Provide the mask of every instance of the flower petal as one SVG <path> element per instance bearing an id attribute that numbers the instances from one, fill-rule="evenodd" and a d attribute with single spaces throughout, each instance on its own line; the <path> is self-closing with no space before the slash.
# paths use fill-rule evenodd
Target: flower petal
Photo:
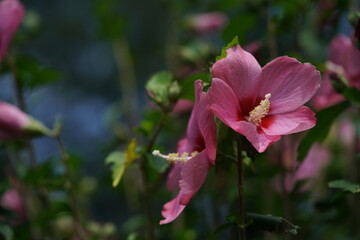
<path id="1" fill-rule="evenodd" d="M 314 112 L 307 107 L 303 106 L 296 110 L 291 112 L 273 115 L 270 115 L 264 118 L 261 123 L 261 127 L 266 134 L 271 135 L 284 135 L 298 132 L 306 130 L 312 128 L 316 123 L 316 118 Z"/>
<path id="2" fill-rule="evenodd" d="M 184 209 L 187 206 L 179 204 L 180 199 L 183 195 L 180 191 L 179 194 L 172 200 L 168 202 L 163 206 L 162 215 L 165 219 L 160 221 L 160 224 L 166 224 L 171 222 L 177 218 Z"/>
<path id="3" fill-rule="evenodd" d="M 166 186 L 169 191 L 173 191 L 178 189 L 179 187 L 179 182 L 181 179 L 181 172 L 184 165 L 183 163 L 179 162 L 172 167 L 168 175 L 166 183 Z"/>
<path id="4" fill-rule="evenodd" d="M 263 99 L 266 94 L 270 93 L 271 95 L 270 101 L 271 105 L 269 114 L 273 114 L 289 112 L 295 110 L 308 101 L 314 94 L 316 90 L 320 87 L 321 79 L 320 74 L 315 67 L 308 63 L 302 64 L 295 59 L 284 56 L 275 59 L 269 63 L 264 67 L 260 77 L 259 93 L 258 98 Z"/>
<path id="5" fill-rule="evenodd" d="M 258 77 L 261 72 L 261 67 L 253 55 L 245 51 L 238 45 L 237 45 L 230 48 L 226 51 L 227 55 L 226 57 L 218 61 L 213 65 L 212 69 L 212 73 L 214 78 L 218 78 L 224 80 L 230 87 L 234 92 L 236 96 L 241 104 L 245 103 L 249 100 L 251 106 L 255 100 L 257 89 L 256 89 Z"/>
<path id="6" fill-rule="evenodd" d="M 323 81 L 320 88 L 319 89 L 311 100 L 311 105 L 314 109 L 318 111 L 325 108 L 332 106 L 344 100 L 344 97 L 340 94 L 336 92 L 333 88 L 331 84 L 330 76 L 331 72 L 326 72 L 323 78 Z"/>
<path id="7" fill-rule="evenodd" d="M 213 113 L 223 122 L 227 125 L 231 127 L 236 126 L 238 121 L 243 120 L 240 109 L 238 100 L 233 91 L 228 84 L 220 79 L 212 79 L 212 84 L 208 92 L 209 96 L 210 108 Z"/>
<path id="8" fill-rule="evenodd" d="M 187 162 L 185 164 L 181 173 L 182 178 L 180 181 L 180 188 L 183 195 L 180 200 L 180 204 L 185 205 L 189 202 L 192 197 L 200 188 L 204 182 L 211 165 L 207 155 L 207 151 L 202 151 L 194 157 Z"/>
<path id="9" fill-rule="evenodd" d="M 24 8 L 21 3 L 17 0 L 4 0 L 0 2 L 0 61 L 2 60 L 9 46 L 11 41 L 23 18 L 25 12 Z"/>
<path id="10" fill-rule="evenodd" d="M 172 167 L 168 175 L 166 183 L 167 188 L 169 191 L 173 191 L 179 188 L 179 182 L 181 179 L 181 174 L 182 168 L 184 165 L 183 163 L 179 162 Z M 180 155 L 185 152 L 189 153 L 193 152 L 192 151 L 191 145 L 190 147 L 186 138 L 185 138 L 178 141 L 177 148 L 177 153 L 181 154 Z"/>
<path id="11" fill-rule="evenodd" d="M 214 116 L 208 107 L 209 107 L 209 96 L 202 91 L 203 87 L 201 79 L 195 82 L 195 92 L 197 101 L 196 106 L 198 110 L 197 122 L 201 132 L 203 138 L 205 142 L 205 146 L 208 156 L 214 166 L 215 163 L 216 153 L 216 125 L 214 120 Z"/>
<path id="12" fill-rule="evenodd" d="M 281 136 L 275 135 L 268 135 L 265 133 L 258 127 L 252 123 L 251 123 L 244 121 L 240 121 L 239 123 L 238 121 L 238 126 L 234 130 L 245 136 L 251 143 L 258 152 L 263 152 L 268 148 L 270 144 L 276 141 L 280 140 Z"/>

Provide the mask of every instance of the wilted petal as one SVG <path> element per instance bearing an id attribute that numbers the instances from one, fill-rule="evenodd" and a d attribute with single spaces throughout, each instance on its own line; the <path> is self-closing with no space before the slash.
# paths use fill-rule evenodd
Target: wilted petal
<path id="1" fill-rule="evenodd" d="M 253 55 L 245 51 L 238 45 L 228 48 L 226 58 L 221 59 L 214 64 L 212 68 L 213 78 L 218 78 L 224 80 L 228 84 L 235 94 L 243 108 L 242 104 L 246 105 L 248 101 L 251 106 L 255 100 L 255 96 L 258 89 L 256 88 L 257 84 L 258 78 L 261 72 L 261 67 Z"/>
<path id="2" fill-rule="evenodd" d="M 284 135 L 298 132 L 306 130 L 311 128 L 315 125 L 316 121 L 315 115 L 313 111 L 307 107 L 303 106 L 294 111 L 275 115 L 270 115 L 262 119 L 261 126 L 263 130 L 266 134 L 273 135 Z"/>
<path id="3" fill-rule="evenodd" d="M 203 151 L 192 158 L 185 164 L 181 173 L 182 178 L 180 181 L 180 185 L 181 191 L 183 195 L 180 200 L 180 204 L 187 205 L 190 200 L 194 194 L 198 191 L 204 182 L 211 166 L 210 162 L 207 155 L 207 151 Z"/>
<path id="4" fill-rule="evenodd" d="M 285 113 L 286 112 L 294 111 L 309 100 L 320 86 L 321 82 L 320 74 L 315 67 L 308 63 L 302 64 L 295 59 L 284 56 L 277 58 L 269 63 L 264 67 L 260 77 L 258 98 L 263 99 L 266 94 L 271 93 L 271 98 L 270 100 L 271 106 L 269 114 Z"/>
<path id="5" fill-rule="evenodd" d="M 183 210 L 184 210 L 185 206 L 186 205 L 180 205 L 179 201 L 182 196 L 182 195 L 181 191 L 174 199 L 164 205 L 162 212 L 162 216 L 166 219 L 160 221 L 160 224 L 166 224 L 171 222 L 176 219 Z"/>

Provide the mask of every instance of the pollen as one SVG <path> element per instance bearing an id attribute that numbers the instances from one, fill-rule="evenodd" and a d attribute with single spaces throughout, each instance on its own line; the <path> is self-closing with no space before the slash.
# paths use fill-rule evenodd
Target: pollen
<path id="1" fill-rule="evenodd" d="M 190 154 L 186 152 L 183 152 L 180 157 L 179 153 L 170 153 L 166 155 L 162 154 L 161 154 L 159 150 L 155 150 L 151 153 L 155 156 L 158 156 L 162 158 L 167 160 L 170 163 L 175 163 L 180 162 L 184 163 L 186 162 L 198 154 L 198 153 L 199 152 L 195 151 Z"/>
<path id="2" fill-rule="evenodd" d="M 270 107 L 270 102 L 271 94 L 269 93 L 265 95 L 265 99 L 260 102 L 258 106 L 257 106 L 249 113 L 249 117 L 247 119 L 248 121 L 253 123 L 257 125 L 257 124 L 261 123 L 262 118 L 263 118 L 269 113 Z"/>

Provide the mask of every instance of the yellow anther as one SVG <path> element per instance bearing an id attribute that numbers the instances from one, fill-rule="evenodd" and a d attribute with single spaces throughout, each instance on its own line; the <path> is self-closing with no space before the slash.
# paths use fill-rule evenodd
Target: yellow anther
<path id="1" fill-rule="evenodd" d="M 189 156 L 189 153 L 185 152 L 184 151 L 180 157 L 179 154 L 180 153 L 171 153 L 167 155 L 161 154 L 159 150 L 155 150 L 151 153 L 155 156 L 158 156 L 162 158 L 167 160 L 167 161 L 171 163 L 182 162 L 184 163 L 191 159 L 193 157 L 197 155 L 199 153 L 196 151 L 191 153 L 191 156 Z"/>
<path id="2" fill-rule="evenodd" d="M 195 156 L 200 152 L 195 151 L 191 153 L 192 158 L 193 157 Z"/>
<path id="3" fill-rule="evenodd" d="M 183 152 L 181 156 L 182 157 L 188 157 L 189 155 L 189 153 L 185 152 Z"/>
<path id="4" fill-rule="evenodd" d="M 270 109 L 270 102 L 271 94 L 269 93 L 265 95 L 265 99 L 263 100 L 261 100 L 260 104 L 253 109 L 249 114 L 248 121 L 253 122 L 251 123 L 259 124 L 264 117 L 269 113 Z"/>

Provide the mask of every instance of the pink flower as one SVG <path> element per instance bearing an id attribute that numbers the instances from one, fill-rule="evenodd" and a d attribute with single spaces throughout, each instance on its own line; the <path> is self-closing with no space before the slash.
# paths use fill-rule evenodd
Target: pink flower
<path id="1" fill-rule="evenodd" d="M 302 188 L 302 190 L 308 190 L 311 186 L 311 180 L 318 178 L 321 172 L 328 164 L 330 160 L 330 155 L 327 149 L 319 146 L 320 145 L 314 145 L 310 150 L 308 154 L 300 165 L 296 160 L 297 155 L 294 151 L 292 157 L 292 162 L 293 166 L 291 171 L 290 169 L 285 175 L 285 182 L 284 187 L 286 192 L 291 192 L 297 182 L 302 181 L 307 181 L 305 185 Z M 274 180 L 276 190 L 281 191 L 282 186 L 281 182 L 282 180 L 280 176 L 276 176 Z"/>
<path id="2" fill-rule="evenodd" d="M 312 100 L 312 105 L 318 110 L 334 105 L 344 100 L 343 96 L 334 90 L 331 84 L 331 75 L 337 75 L 344 76 L 348 81 L 350 86 L 356 87 L 360 89 L 360 51 L 354 47 L 350 38 L 343 35 L 339 35 L 331 42 L 329 54 L 329 61 L 327 64 L 327 70 L 325 74 L 324 80 L 319 90 Z"/>
<path id="3" fill-rule="evenodd" d="M 16 189 L 13 188 L 5 192 L 2 196 L 0 200 L 0 204 L 3 208 L 16 212 L 18 219 L 17 217 L 17 222 L 22 222 L 25 218 L 25 213 L 24 204 L 19 193 Z"/>
<path id="4" fill-rule="evenodd" d="M 340 35 L 335 38 L 332 42 L 330 48 L 330 55 L 329 57 L 332 64 L 329 70 L 330 72 L 338 74 L 345 76 L 348 81 L 350 86 L 356 87 L 360 89 L 360 52 L 353 44 L 350 38 L 344 35 Z"/>
<path id="5" fill-rule="evenodd" d="M 206 13 L 198 14 L 192 17 L 191 22 L 191 24 L 195 31 L 199 33 L 200 34 L 207 34 L 217 32 L 221 30 L 224 26 L 227 23 L 228 19 L 224 13 L 218 12 L 212 12 L 210 13 Z"/>
<path id="6" fill-rule="evenodd" d="M 195 90 L 196 98 L 194 106 L 187 129 L 186 138 L 179 141 L 177 150 L 180 155 L 174 154 L 170 154 L 167 156 L 161 155 L 158 151 L 154 151 L 154 155 L 162 156 L 175 164 L 168 176 L 167 188 L 172 191 L 180 188 L 178 195 L 172 200 L 164 205 L 162 212 L 162 214 L 165 219 L 159 222 L 161 224 L 165 224 L 171 222 L 178 217 L 193 196 L 200 188 L 204 182 L 210 168 L 215 164 L 216 152 L 216 127 L 213 115 L 208 108 L 208 95 L 202 91 L 203 86 L 201 80 L 197 80 L 195 83 Z"/>
<path id="7" fill-rule="evenodd" d="M 0 61 L 2 60 L 9 46 L 13 36 L 20 24 L 24 16 L 24 9 L 21 3 L 17 0 L 0 0 Z"/>
<path id="8" fill-rule="evenodd" d="M 174 107 L 172 112 L 175 114 L 178 114 L 186 112 L 190 112 L 190 110 L 192 109 L 194 102 L 189 100 L 183 99 L 179 99 L 176 103 Z"/>
<path id="9" fill-rule="evenodd" d="M 226 58 L 221 59 L 214 64 L 212 68 L 213 77 L 212 84 L 209 90 L 210 108 L 213 112 L 220 120 L 233 129 L 246 137 L 259 152 L 264 152 L 271 143 L 279 140 L 281 136 L 306 130 L 313 127 L 316 121 L 314 114 L 310 109 L 302 105 L 308 101 L 313 95 L 320 85 L 321 80 L 319 72 L 309 63 L 302 64 L 295 59 L 284 56 L 275 59 L 262 68 L 251 54 L 245 51 L 238 45 L 228 48 Z"/>
<path id="10" fill-rule="evenodd" d="M 5 102 L 0 102 L 0 140 L 7 140 L 20 138 L 28 136 L 48 135 L 52 134 L 50 132 L 43 124 L 32 118 L 14 106 L 9 104 Z"/>

